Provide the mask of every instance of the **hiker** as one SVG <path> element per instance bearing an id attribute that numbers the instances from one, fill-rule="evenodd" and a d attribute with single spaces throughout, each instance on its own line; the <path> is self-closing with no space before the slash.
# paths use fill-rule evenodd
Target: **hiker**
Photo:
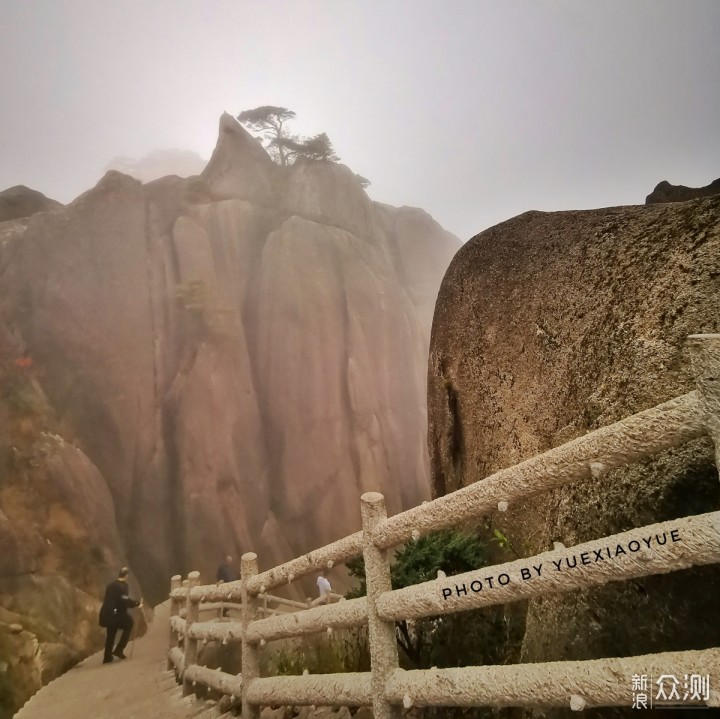
<path id="1" fill-rule="evenodd" d="M 239 579 L 239 577 L 233 565 L 233 556 L 227 555 L 223 563 L 218 567 L 217 574 L 217 584 L 225 583 L 235 581 Z M 223 606 L 221 613 L 221 617 L 229 617 L 229 609 Z"/>
<path id="2" fill-rule="evenodd" d="M 239 577 L 233 565 L 233 556 L 227 555 L 223 563 L 218 567 L 217 574 L 217 584 L 235 581 L 239 579 Z"/>
<path id="3" fill-rule="evenodd" d="M 127 613 L 128 608 L 139 608 L 143 606 L 142 598 L 140 601 L 129 598 L 129 590 L 127 582 L 129 571 L 127 567 L 122 567 L 118 574 L 118 578 L 106 587 L 105 594 L 99 615 L 99 624 L 107 630 L 103 663 L 111 663 L 114 657 L 125 660 L 124 650 L 128 643 L 133 626 L 133 618 Z M 118 629 L 123 630 L 120 639 L 113 651 L 113 646 Z"/>
<path id="4" fill-rule="evenodd" d="M 317 579 L 317 584 L 319 592 L 319 596 L 323 599 L 322 603 L 327 604 L 330 599 L 331 586 L 329 580 L 325 576 L 324 570 L 321 572 Z"/>

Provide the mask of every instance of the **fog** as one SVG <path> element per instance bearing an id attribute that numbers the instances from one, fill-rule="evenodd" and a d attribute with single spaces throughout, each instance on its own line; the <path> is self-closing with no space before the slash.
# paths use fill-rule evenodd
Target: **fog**
<path id="1" fill-rule="evenodd" d="M 464 241 L 486 227 L 527 210 L 575 209 L 641 202 L 660 180 L 703 186 L 720 175 L 720 4 L 714 0 L 606 0 L 601 3 L 527 0 L 400 1 L 294 0 L 188 2 L 184 0 L 36 0 L 4 0 L 0 14 L 0 189 L 23 183 L 65 203 L 96 183 L 113 157 L 140 159 L 156 150 L 177 149 L 209 158 L 216 140 L 218 116 L 266 104 L 286 106 L 297 113 L 296 131 L 306 134 L 327 132 L 341 160 L 371 181 L 369 195 L 388 204 L 421 206 Z"/>

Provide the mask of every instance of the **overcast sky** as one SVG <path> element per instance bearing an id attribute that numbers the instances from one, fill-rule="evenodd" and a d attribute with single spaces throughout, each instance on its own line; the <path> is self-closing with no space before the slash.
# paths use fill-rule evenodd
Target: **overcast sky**
<path id="1" fill-rule="evenodd" d="M 464 240 L 489 226 L 527 210 L 573 209 L 640 203 L 660 179 L 698 187 L 720 176 L 720 0 L 87 0 L 0 0 L 0 189 L 23 183 L 65 203 L 96 183 L 112 157 L 140 157 L 159 148 L 191 149 L 208 159 L 216 141 L 218 116 L 265 104 L 283 105 L 297 112 L 296 130 L 305 134 L 327 132 L 343 162 L 372 181 L 369 194 L 382 202 L 420 206 Z"/>

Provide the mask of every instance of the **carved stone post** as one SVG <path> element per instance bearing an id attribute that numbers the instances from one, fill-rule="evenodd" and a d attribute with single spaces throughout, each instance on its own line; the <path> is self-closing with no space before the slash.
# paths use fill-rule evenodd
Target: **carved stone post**
<path id="1" fill-rule="evenodd" d="M 391 590 L 390 566 L 386 551 L 378 549 L 372 541 L 372 532 L 376 525 L 387 517 L 386 509 L 383 495 L 376 492 L 369 492 L 362 495 L 361 504 L 363 535 L 363 554 L 366 574 L 369 645 L 371 657 L 371 680 L 373 700 L 373 719 L 400 719 L 400 707 L 390 704 L 385 698 L 385 686 L 390 675 L 398 666 L 399 662 L 394 621 L 384 621 L 377 615 L 376 604 L 379 594 Z"/>
<path id="2" fill-rule="evenodd" d="M 248 625 L 257 618 L 258 597 L 250 595 L 247 589 L 247 579 L 258 574 L 257 554 L 250 552 L 242 555 L 241 560 L 241 584 L 242 618 L 243 632 L 241 650 L 242 672 L 242 719 L 259 719 L 260 713 L 260 707 L 249 703 L 247 699 L 247 690 L 251 682 L 260 676 L 259 648 L 257 644 L 250 644 L 246 638 Z"/>
<path id="3" fill-rule="evenodd" d="M 170 593 L 170 620 L 179 614 L 180 601 L 172 597 L 173 591 L 181 587 L 182 579 L 180 575 L 175 575 L 171 578 Z M 170 623 L 169 630 L 169 641 L 167 665 L 167 670 L 174 669 L 174 665 L 171 660 L 169 654 L 171 650 L 179 645 L 179 637 L 174 631 Z"/>
<path id="4" fill-rule="evenodd" d="M 705 422 L 715 447 L 716 466 L 720 469 L 720 334 L 699 334 L 688 336 L 688 346 L 691 353 L 692 367 L 705 416 Z"/>
<path id="5" fill-rule="evenodd" d="M 195 600 L 191 599 L 191 593 L 193 588 L 199 584 L 200 575 L 198 571 L 189 572 L 188 581 L 186 605 L 186 631 L 184 645 L 184 674 L 186 674 L 188 668 L 197 663 L 198 647 L 198 643 L 197 639 L 191 639 L 189 635 L 190 629 L 193 623 L 197 622 L 199 614 L 199 600 Z M 193 693 L 192 682 L 183 677 L 183 697 Z"/>

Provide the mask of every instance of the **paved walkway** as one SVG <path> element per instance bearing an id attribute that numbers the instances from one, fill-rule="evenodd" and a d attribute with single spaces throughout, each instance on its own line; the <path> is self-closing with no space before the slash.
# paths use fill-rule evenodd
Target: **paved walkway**
<path id="1" fill-rule="evenodd" d="M 168 644 L 168 604 L 157 606 L 146 636 L 137 640 L 130 659 L 131 644 L 126 651 L 129 659 L 106 665 L 102 663 L 102 652 L 93 655 L 42 689 L 30 699 L 13 719 L 190 719 L 208 719 L 231 718 L 231 714 L 222 715 L 218 708 L 210 703 L 196 700 L 194 696 L 183 698 L 181 687 L 176 684 L 173 672 L 166 671 L 166 653 Z"/>

